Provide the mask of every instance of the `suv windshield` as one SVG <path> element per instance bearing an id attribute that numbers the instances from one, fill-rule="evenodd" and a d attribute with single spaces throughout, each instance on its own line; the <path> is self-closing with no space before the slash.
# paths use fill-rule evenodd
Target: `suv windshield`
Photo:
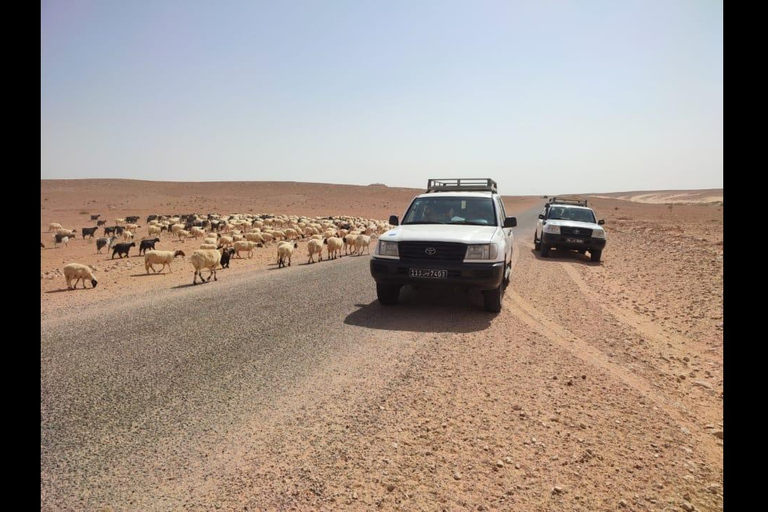
<path id="1" fill-rule="evenodd" d="M 402 224 L 458 224 L 481 225 L 497 225 L 493 200 L 489 197 L 449 197 L 429 196 L 415 199 L 405 216 Z"/>
<path id="2" fill-rule="evenodd" d="M 550 207 L 548 219 L 553 220 L 567 220 L 594 223 L 595 219 L 593 212 L 591 210 L 582 208 L 576 208 L 565 206 L 554 205 Z"/>

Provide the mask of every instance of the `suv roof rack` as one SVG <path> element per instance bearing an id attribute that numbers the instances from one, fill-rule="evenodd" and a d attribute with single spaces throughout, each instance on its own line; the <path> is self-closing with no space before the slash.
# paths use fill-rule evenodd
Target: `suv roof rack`
<path id="1" fill-rule="evenodd" d="M 455 179 L 428 179 L 427 193 L 456 191 L 485 191 L 497 193 L 497 184 L 493 179 L 479 178 L 459 178 Z"/>
<path id="2" fill-rule="evenodd" d="M 566 198 L 554 197 L 548 201 L 548 204 L 570 204 L 587 207 L 587 200 L 570 199 Z"/>

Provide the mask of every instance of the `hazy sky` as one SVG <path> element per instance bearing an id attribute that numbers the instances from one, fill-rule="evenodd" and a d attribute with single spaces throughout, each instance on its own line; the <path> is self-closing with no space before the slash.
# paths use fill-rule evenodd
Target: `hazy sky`
<path id="1" fill-rule="evenodd" d="M 178 181 L 261 180 L 390 185 L 423 188 L 430 177 L 494 177 L 504 194 L 528 194 L 723 187 L 723 2 L 701 0 L 511 1 L 351 1 L 42 0 L 41 44 L 41 178 L 125 178 Z"/>

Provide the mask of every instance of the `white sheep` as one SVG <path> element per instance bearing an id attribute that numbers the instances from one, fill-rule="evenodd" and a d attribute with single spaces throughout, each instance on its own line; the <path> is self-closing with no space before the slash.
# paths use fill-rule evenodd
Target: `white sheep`
<path id="1" fill-rule="evenodd" d="M 133 223 L 129 223 L 125 225 L 125 229 L 128 230 L 135 231 L 140 227 L 142 227 L 140 225 Z"/>
<path id="2" fill-rule="evenodd" d="M 203 244 L 212 244 L 217 245 L 218 243 L 218 238 L 208 236 L 210 237 L 206 237 L 203 241 Z"/>
<path id="3" fill-rule="evenodd" d="M 216 267 L 220 264 L 221 258 L 221 252 L 214 249 L 196 250 L 191 256 L 190 260 L 195 270 L 193 278 L 193 285 L 197 284 L 196 279 L 199 274 L 201 282 L 209 281 L 212 275 L 217 282 L 216 271 Z M 211 273 L 205 281 L 202 277 L 201 271 L 206 268 L 210 270 Z"/>
<path id="4" fill-rule="evenodd" d="M 336 259 L 337 255 L 341 258 L 341 251 L 344 245 L 343 240 L 338 237 L 330 237 L 324 240 L 324 242 L 327 246 L 328 254 L 328 259 Z"/>
<path id="5" fill-rule="evenodd" d="M 91 268 L 86 265 L 77 263 L 72 263 L 64 266 L 63 269 L 65 279 L 67 284 L 67 288 L 71 290 L 77 287 L 78 282 L 82 281 L 84 289 L 86 287 L 85 282 L 86 278 L 90 280 L 93 288 L 97 287 L 97 281 L 93 276 Z M 75 279 L 74 287 L 70 284 L 73 279 Z"/>
<path id="6" fill-rule="evenodd" d="M 233 244 L 233 238 L 229 236 L 221 236 L 218 240 L 219 245 L 222 247 L 227 247 Z"/>
<path id="7" fill-rule="evenodd" d="M 370 254 L 369 249 L 371 239 L 370 236 L 361 234 L 356 237 L 355 242 L 355 251 L 357 255 L 361 255 L 364 249 L 368 251 L 368 254 Z"/>
<path id="8" fill-rule="evenodd" d="M 149 236 L 156 235 L 160 236 L 160 235 L 162 231 L 161 227 L 158 225 L 150 225 L 148 228 L 148 232 Z"/>
<path id="9" fill-rule="evenodd" d="M 319 258 L 319 261 L 322 261 L 322 257 L 323 241 L 315 239 L 310 239 L 308 243 L 308 250 L 309 258 L 308 263 L 314 263 L 314 254 L 318 254 Z"/>
<path id="10" fill-rule="evenodd" d="M 202 227 L 197 226 L 193 226 L 190 231 L 192 235 L 196 238 L 204 237 L 205 233 L 205 232 Z"/>
<path id="11" fill-rule="evenodd" d="M 250 242 L 260 243 L 264 243 L 264 239 L 260 233 L 255 233 L 251 232 L 253 233 L 248 233 L 244 236 L 246 236 L 246 240 Z"/>
<path id="12" fill-rule="evenodd" d="M 285 264 L 286 258 L 288 262 L 288 266 L 292 265 L 291 264 L 291 258 L 294 251 L 298 247 L 298 243 L 282 242 L 277 245 L 278 268 L 287 266 Z"/>
<path id="13" fill-rule="evenodd" d="M 169 272 L 172 273 L 171 262 L 175 259 L 173 258 L 180 256 L 184 258 L 185 254 L 182 250 L 170 251 L 149 250 L 144 253 L 145 271 L 149 274 L 150 267 L 153 272 L 158 272 L 154 268 L 153 264 L 161 264 L 164 266 L 160 269 L 159 273 L 161 273 L 167 265 L 168 266 Z"/>
<path id="14" fill-rule="evenodd" d="M 119 226 L 123 224 L 126 223 L 126 219 L 124 218 L 118 218 L 116 220 L 115 218 L 115 223 L 118 227 Z"/>
<path id="15" fill-rule="evenodd" d="M 202 243 L 199 248 L 202 249 L 216 249 L 218 248 L 217 244 L 206 243 Z"/>
<path id="16" fill-rule="evenodd" d="M 72 238 L 75 238 L 78 230 L 72 229 L 73 230 L 62 228 L 56 230 L 56 234 L 59 235 L 64 235 L 68 236 Z"/>
<path id="17" fill-rule="evenodd" d="M 50 222 L 48 231 L 50 232 L 56 230 L 62 229 L 62 225 L 59 223 L 51 223 Z"/>
<path id="18" fill-rule="evenodd" d="M 357 235 L 351 233 L 344 236 L 343 238 L 345 246 L 345 254 L 349 255 L 350 251 L 354 254 L 356 250 L 355 246 L 355 242 Z"/>
<path id="19" fill-rule="evenodd" d="M 133 239 L 133 235 L 134 236 L 132 232 L 127 230 L 124 230 L 123 235 L 123 240 L 127 241 L 128 240 Z"/>
<path id="20" fill-rule="evenodd" d="M 186 238 L 190 237 L 190 232 L 182 229 L 182 230 L 175 231 L 178 238 L 181 242 L 184 242 Z"/>
<path id="21" fill-rule="evenodd" d="M 241 257 L 239 253 L 243 251 L 247 251 L 249 259 L 253 257 L 253 251 L 257 246 L 257 242 L 249 241 L 236 241 L 234 244 L 235 253 L 237 257 Z"/>

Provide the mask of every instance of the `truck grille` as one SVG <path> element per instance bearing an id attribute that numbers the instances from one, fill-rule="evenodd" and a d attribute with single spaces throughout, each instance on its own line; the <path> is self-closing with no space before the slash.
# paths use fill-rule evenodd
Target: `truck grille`
<path id="1" fill-rule="evenodd" d="M 592 229 L 576 227 L 561 226 L 561 235 L 567 235 L 580 238 L 585 237 L 591 237 L 592 233 Z M 578 233 L 574 233 L 574 231 L 578 231 Z"/>
<path id="2" fill-rule="evenodd" d="M 435 243 L 423 242 L 400 242 L 398 245 L 399 255 L 401 259 L 426 261 L 455 261 L 459 262 L 464 260 L 466 253 L 466 245 L 461 243 L 451 243 L 439 242 Z"/>

